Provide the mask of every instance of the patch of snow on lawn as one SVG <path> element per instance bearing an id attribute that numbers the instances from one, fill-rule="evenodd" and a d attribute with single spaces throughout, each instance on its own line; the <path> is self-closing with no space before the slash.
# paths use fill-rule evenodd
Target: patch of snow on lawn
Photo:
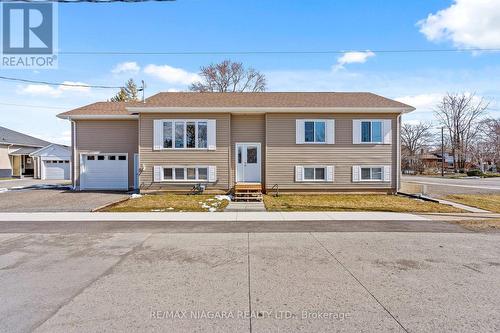
<path id="1" fill-rule="evenodd" d="M 131 199 L 135 199 L 140 198 L 143 196 L 140 194 L 135 194 L 135 193 L 131 195 L 130 198 Z"/>
<path id="2" fill-rule="evenodd" d="M 217 200 L 222 201 L 224 200 L 231 201 L 231 196 L 227 195 L 216 195 L 215 198 Z"/>

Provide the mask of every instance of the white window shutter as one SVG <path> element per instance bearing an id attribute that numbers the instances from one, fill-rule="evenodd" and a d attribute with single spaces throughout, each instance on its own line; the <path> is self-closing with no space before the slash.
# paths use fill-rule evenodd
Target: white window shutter
<path id="1" fill-rule="evenodd" d="M 209 166 L 208 169 L 208 181 L 211 182 L 216 182 L 217 180 L 216 166 Z"/>
<path id="2" fill-rule="evenodd" d="M 153 178 L 154 182 L 158 182 L 162 181 L 162 167 L 160 166 L 154 166 L 153 169 Z"/>
<path id="3" fill-rule="evenodd" d="M 392 142 L 392 120 L 390 119 L 386 120 L 383 120 L 383 143 L 386 144 L 391 144 Z"/>
<path id="4" fill-rule="evenodd" d="M 153 133 L 153 149 L 155 150 L 159 150 L 163 148 L 163 120 L 154 120 Z"/>
<path id="5" fill-rule="evenodd" d="M 303 166 L 295 166 L 295 178 L 296 182 L 300 182 L 303 181 L 303 174 L 304 174 L 303 170 Z"/>
<path id="6" fill-rule="evenodd" d="M 326 169 L 327 173 L 326 171 L 327 178 L 325 179 L 329 182 L 333 182 L 334 180 L 334 166 L 327 166 Z"/>
<path id="7" fill-rule="evenodd" d="M 352 130 L 353 140 L 353 144 L 360 144 L 361 134 L 361 121 L 359 120 L 353 120 L 352 123 Z"/>
<path id="8" fill-rule="evenodd" d="M 296 122 L 296 144 L 303 144 L 304 142 L 304 137 L 305 135 L 304 130 L 305 132 L 304 124 L 304 120 L 300 119 L 297 119 Z"/>
<path id="9" fill-rule="evenodd" d="M 385 166 L 383 167 L 384 175 L 384 181 L 389 182 L 391 181 L 391 166 Z"/>
<path id="10" fill-rule="evenodd" d="M 354 182 L 358 182 L 360 181 L 360 177 L 361 167 L 359 166 L 353 166 L 352 169 L 352 181 Z"/>
<path id="11" fill-rule="evenodd" d="M 207 148 L 208 146 L 208 150 L 216 150 L 216 120 L 208 120 L 207 124 L 208 128 L 207 129 L 208 143 Z"/>
<path id="12" fill-rule="evenodd" d="M 326 120 L 326 143 L 329 144 L 334 144 L 335 142 L 335 120 L 333 119 L 330 119 Z"/>

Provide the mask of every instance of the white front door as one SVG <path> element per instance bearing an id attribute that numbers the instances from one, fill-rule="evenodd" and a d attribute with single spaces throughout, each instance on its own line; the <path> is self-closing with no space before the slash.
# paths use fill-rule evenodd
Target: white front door
<path id="1" fill-rule="evenodd" d="M 236 182 L 252 182 L 261 183 L 261 143 L 236 143 L 235 151 L 236 165 Z"/>

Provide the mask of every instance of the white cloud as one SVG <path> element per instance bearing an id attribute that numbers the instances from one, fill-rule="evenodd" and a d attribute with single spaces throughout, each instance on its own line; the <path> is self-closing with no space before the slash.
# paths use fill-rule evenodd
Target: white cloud
<path id="1" fill-rule="evenodd" d="M 123 62 L 118 64 L 112 69 L 112 73 L 117 74 L 125 73 L 136 74 L 140 71 L 140 66 L 136 63 L 138 62 Z"/>
<path id="2" fill-rule="evenodd" d="M 196 73 L 192 73 L 180 68 L 176 68 L 168 65 L 160 65 L 150 64 L 145 67 L 144 71 L 145 73 L 158 78 L 168 83 L 173 84 L 178 84 L 187 85 L 199 80 L 201 79 Z"/>
<path id="3" fill-rule="evenodd" d="M 31 134 L 29 134 L 33 136 L 49 142 L 65 145 L 71 145 L 71 130 L 66 130 L 64 131 L 55 133 L 55 136 L 53 132 L 52 135 L 47 135 L 46 133 L 42 133 L 38 134 L 39 133 Z"/>
<path id="4" fill-rule="evenodd" d="M 496 48 L 500 47 L 500 1 L 496 0 L 455 0 L 455 2 L 449 7 L 433 14 L 429 14 L 427 18 L 419 21 L 416 25 L 420 27 L 420 32 L 424 34 L 428 40 L 435 42 L 449 40 L 453 42 L 455 46 L 461 47 L 484 48 Z"/>
<path id="5" fill-rule="evenodd" d="M 344 65 L 354 63 L 365 63 L 368 59 L 369 58 L 375 56 L 375 55 L 376 54 L 369 50 L 362 52 L 357 51 L 351 52 L 347 52 L 337 59 L 337 63 L 334 67 L 334 70 L 344 68 Z"/>
<path id="6" fill-rule="evenodd" d="M 432 111 L 436 106 L 443 98 L 444 94 L 440 93 L 428 93 L 426 94 L 422 94 L 410 96 L 406 96 L 395 98 L 396 100 L 414 107 L 416 108 L 416 111 Z"/>
<path id="7" fill-rule="evenodd" d="M 55 98 L 60 97 L 64 93 L 68 92 L 72 93 L 73 92 L 86 93 L 90 92 L 91 88 L 87 86 L 87 84 L 80 82 L 64 81 L 63 83 L 67 85 L 56 86 L 31 84 L 20 87 L 17 92 L 22 95 L 43 96 L 47 96 Z M 67 86 L 69 85 L 78 85 L 76 86 Z"/>

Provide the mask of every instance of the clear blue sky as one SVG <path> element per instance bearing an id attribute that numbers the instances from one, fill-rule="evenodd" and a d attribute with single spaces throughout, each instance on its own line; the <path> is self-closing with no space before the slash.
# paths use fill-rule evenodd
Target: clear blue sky
<path id="1" fill-rule="evenodd" d="M 430 0 L 422 1 L 367 1 L 297 1 L 293 0 L 215 1 L 179 0 L 175 2 L 126 4 L 59 4 L 59 51 L 130 51 L 143 52 L 166 51 L 278 51 L 362 50 L 367 52 L 342 58 L 341 54 L 289 55 L 60 55 L 58 70 L 1 70 L 2 75 L 38 80 L 62 82 L 66 81 L 90 84 L 120 85 L 130 77 L 147 82 L 147 96 L 165 90 L 186 90 L 201 65 L 229 58 L 266 73 L 269 91 L 370 91 L 411 103 L 419 110 L 406 118 L 407 122 L 432 119 L 432 107 L 445 92 L 473 92 L 492 101 L 492 116 L 499 116 L 500 52 L 383 53 L 378 50 L 480 48 L 500 48 L 500 38 L 488 38 L 492 34 L 500 37 L 499 1 L 477 5 L 471 0 L 445 1 Z M 0 125 L 58 142 L 69 143 L 69 127 L 67 122 L 56 119 L 55 115 L 68 109 L 111 97 L 117 91 L 94 89 L 75 90 L 0 81 Z M 467 24 L 455 24 L 463 11 L 484 19 L 491 18 L 491 22 L 480 29 L 474 20 Z M 4 104 L 32 105 L 45 107 L 12 106 Z M 425 21 L 432 14 L 434 19 Z"/>

